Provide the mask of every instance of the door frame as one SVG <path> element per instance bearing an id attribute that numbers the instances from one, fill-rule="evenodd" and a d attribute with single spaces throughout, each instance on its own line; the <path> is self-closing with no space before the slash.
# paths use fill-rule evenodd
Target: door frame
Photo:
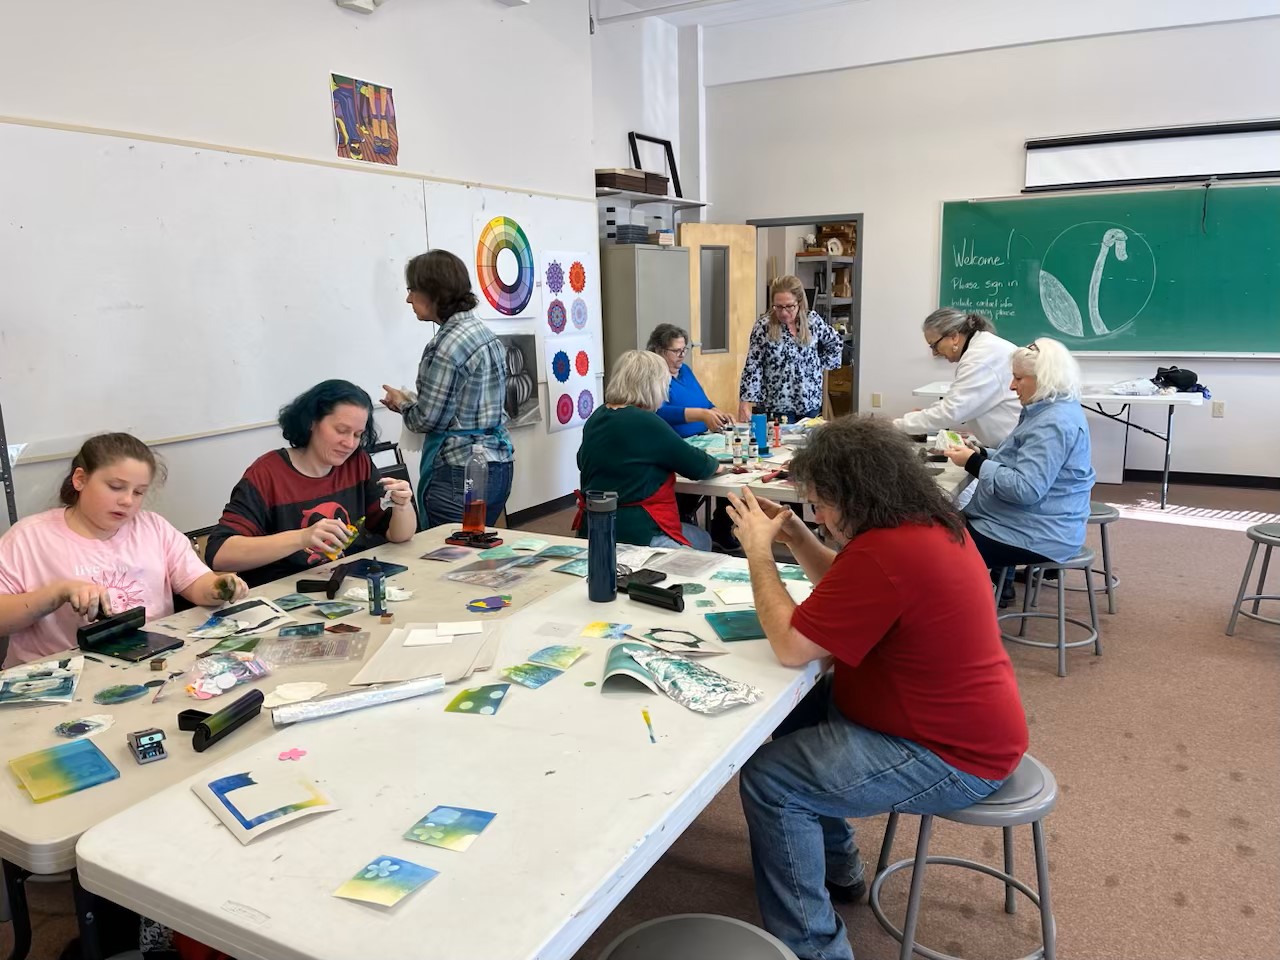
<path id="1" fill-rule="evenodd" d="M 851 388 L 852 412 L 857 415 L 860 405 L 860 373 L 862 365 L 862 269 L 864 241 L 864 213 L 850 213 L 837 215 L 799 216 L 747 219 L 744 224 L 761 229 L 795 226 L 818 225 L 839 222 L 854 222 L 856 231 L 857 246 L 854 258 L 852 279 L 853 289 L 853 303 L 850 312 L 852 342 L 853 346 Z"/>

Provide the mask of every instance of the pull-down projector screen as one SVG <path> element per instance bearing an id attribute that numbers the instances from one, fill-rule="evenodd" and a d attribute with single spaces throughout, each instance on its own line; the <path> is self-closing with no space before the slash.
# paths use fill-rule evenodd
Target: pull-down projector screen
<path id="1" fill-rule="evenodd" d="M 1120 133 L 1026 141 L 1025 190 L 1029 192 L 1076 187 L 1188 181 L 1212 178 L 1280 177 L 1280 121 L 1242 125 Z"/>

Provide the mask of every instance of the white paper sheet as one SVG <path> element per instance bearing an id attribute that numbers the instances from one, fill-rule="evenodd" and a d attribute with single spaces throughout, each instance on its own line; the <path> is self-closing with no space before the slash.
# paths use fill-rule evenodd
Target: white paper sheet
<path id="1" fill-rule="evenodd" d="M 448 644 L 452 642 L 452 635 L 441 635 L 436 629 L 426 628 L 420 628 L 409 631 L 403 641 L 402 646 L 409 647 Z"/>
<path id="2" fill-rule="evenodd" d="M 468 636 L 483 633 L 483 624 L 479 621 L 463 621 L 461 622 L 442 622 L 437 625 L 436 632 L 442 636 Z"/>

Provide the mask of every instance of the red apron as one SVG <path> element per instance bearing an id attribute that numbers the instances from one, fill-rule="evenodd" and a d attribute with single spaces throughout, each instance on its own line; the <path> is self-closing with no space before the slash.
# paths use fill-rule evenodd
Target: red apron
<path id="1" fill-rule="evenodd" d="M 689 546 L 689 542 L 683 533 L 674 491 L 675 475 L 671 472 L 664 482 L 652 494 L 640 501 L 619 505 L 623 507 L 639 507 L 643 509 L 666 536 L 685 546 Z M 576 531 L 580 528 L 585 507 L 585 501 L 581 490 L 575 490 L 574 494 L 577 502 L 577 511 L 571 528 Z"/>

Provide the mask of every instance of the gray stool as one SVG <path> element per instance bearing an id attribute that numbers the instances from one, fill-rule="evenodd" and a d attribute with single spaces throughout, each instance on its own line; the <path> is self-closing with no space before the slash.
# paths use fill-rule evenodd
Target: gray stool
<path id="1" fill-rule="evenodd" d="M 1003 640 L 1031 646 L 1058 650 L 1058 676 L 1066 677 L 1066 649 L 1093 644 L 1095 655 L 1101 656 L 1098 614 L 1092 576 L 1096 556 L 1090 548 L 1082 547 L 1079 553 L 1069 561 L 1028 564 L 1022 611 L 997 615 L 997 621 L 1017 619 L 1020 625 L 1018 635 L 1001 632 Z M 1067 570 L 1080 570 L 1084 573 L 1091 620 L 1087 622 L 1065 616 L 1065 575 Z M 1033 604 L 1038 603 L 1039 581 L 1043 579 L 1044 571 L 1057 570 L 1057 613 L 1046 613 L 1029 609 Z M 1027 620 L 1037 618 L 1057 620 L 1057 643 L 1051 643 L 1027 639 L 1025 635 Z M 1066 640 L 1066 623 L 1085 628 L 1090 634 L 1082 639 L 1070 642 Z M 1003 588 L 1007 570 L 1002 568 L 994 595 L 999 596 Z"/>
<path id="2" fill-rule="evenodd" d="M 797 960 L 796 956 L 784 943 L 765 931 L 737 919 L 710 914 L 684 914 L 655 919 L 638 925 L 620 935 L 601 954 L 599 960 Z"/>
<path id="3" fill-rule="evenodd" d="M 970 825 L 1000 827 L 1003 832 L 1004 870 L 1000 871 L 986 864 L 962 858 L 927 855 L 934 815 L 922 815 L 914 859 L 904 859 L 888 865 L 899 816 L 896 812 L 890 814 L 868 902 L 877 920 L 886 931 L 901 943 L 900 960 L 910 960 L 913 951 L 931 960 L 962 960 L 950 955 L 940 953 L 915 942 L 914 937 L 918 919 L 925 865 L 942 864 L 975 870 L 1005 882 L 1005 913 L 1016 913 L 1015 890 L 1024 894 L 1040 909 L 1043 946 L 1021 960 L 1055 960 L 1056 928 L 1051 907 L 1048 860 L 1042 821 L 1056 806 L 1057 786 L 1052 773 L 1031 755 L 1024 755 L 1018 766 L 1002 787 L 985 799 L 966 808 L 937 815 L 943 819 Z M 890 875 L 909 866 L 912 870 L 904 929 L 899 930 L 886 917 L 880 904 L 881 888 Z M 1013 827 L 1028 823 L 1032 826 L 1038 893 L 1013 876 Z"/>
<path id="4" fill-rule="evenodd" d="M 1102 585 L 1099 589 L 1105 589 L 1108 600 L 1108 613 L 1112 615 L 1116 614 L 1115 589 L 1119 584 L 1119 579 L 1114 573 L 1112 567 L 1108 525 L 1121 518 L 1118 509 L 1108 504 L 1091 501 L 1088 525 L 1099 525 L 1103 563 L 1101 574 L 1103 580 Z M 1066 586 L 1067 590 L 1078 592 L 1083 591 L 1086 587 L 1078 586 Z M 1094 570 L 1093 574 L 1099 574 L 1099 570 Z"/>
<path id="5" fill-rule="evenodd" d="M 1242 615 L 1249 618 L 1272 624 L 1280 624 L 1280 618 L 1264 616 L 1259 611 L 1261 600 L 1280 600 L 1280 595 L 1266 595 L 1264 589 L 1272 548 L 1280 545 L 1280 523 L 1264 523 L 1249 527 L 1246 533 L 1253 544 L 1229 622 L 1226 631 L 1226 635 L 1233 636 L 1238 617 Z M 1265 545 L 1261 570 L 1257 582 L 1256 592 L 1252 594 L 1245 594 L 1259 547 Z M 1242 604 L 1252 600 L 1252 611 L 1242 610 Z"/>

